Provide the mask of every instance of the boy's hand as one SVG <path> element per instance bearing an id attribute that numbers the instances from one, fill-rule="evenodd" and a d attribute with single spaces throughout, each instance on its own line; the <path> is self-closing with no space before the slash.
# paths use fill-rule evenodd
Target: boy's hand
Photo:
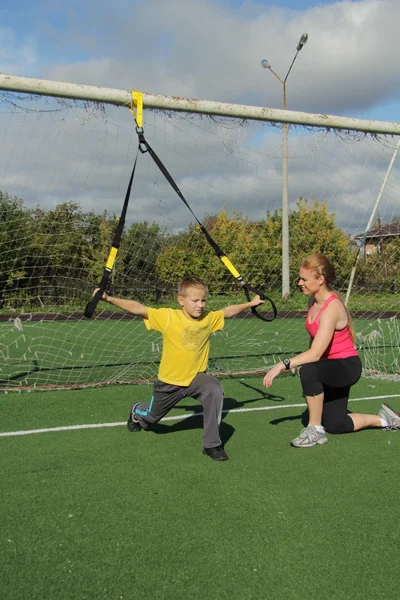
<path id="1" fill-rule="evenodd" d="M 104 293 L 103 291 L 102 297 L 101 299 L 107 302 L 108 300 L 108 296 L 105 291 Z M 94 297 L 96 293 L 100 290 L 100 288 L 96 288 L 93 293 L 92 296 L 93 297 Z"/>
<path id="2" fill-rule="evenodd" d="M 253 299 L 250 302 L 250 306 L 254 307 L 264 303 L 264 301 L 259 295 L 255 295 Z"/>

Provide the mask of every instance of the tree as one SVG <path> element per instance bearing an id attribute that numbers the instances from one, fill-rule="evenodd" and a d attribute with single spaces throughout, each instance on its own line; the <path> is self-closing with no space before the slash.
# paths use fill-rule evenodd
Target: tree
<path id="1" fill-rule="evenodd" d="M 204 224 L 207 230 L 247 281 L 255 286 L 271 290 L 281 287 L 282 269 L 282 219 L 280 211 L 268 212 L 265 220 L 253 221 L 239 213 L 234 213 L 229 217 L 224 209 L 219 214 L 206 217 Z M 315 253 L 326 254 L 336 266 L 339 287 L 348 278 L 355 251 L 350 238 L 335 223 L 335 213 L 328 213 L 326 203 L 320 204 L 316 200 L 311 206 L 306 199 L 300 198 L 297 204 L 297 210 L 291 212 L 289 221 L 290 231 L 290 271 L 293 290 L 298 277 L 299 264 L 306 256 Z M 197 227 L 191 224 L 185 231 L 173 238 L 159 257 L 157 263 L 157 272 L 164 281 L 175 282 L 185 274 L 195 274 L 210 282 L 210 287 L 213 291 L 225 293 L 237 288 L 235 281 L 225 267 L 217 260 L 213 251 Z"/>
<path id="2" fill-rule="evenodd" d="M 83 238 L 85 243 L 82 243 L 80 251 L 83 267 L 85 270 L 85 278 L 90 286 L 97 285 L 102 277 L 107 259 L 109 255 L 117 223 L 116 216 L 110 217 L 105 210 L 101 216 L 92 212 L 83 215 Z M 114 268 L 114 272 L 121 264 L 120 254 L 118 255 Z"/>
<path id="3" fill-rule="evenodd" d="M 301 197 L 297 203 L 298 210 L 291 213 L 289 222 L 290 232 L 290 265 L 291 281 L 295 281 L 298 276 L 299 263 L 308 255 L 317 253 L 326 255 L 332 262 L 335 267 L 336 275 L 336 284 L 339 288 L 348 280 L 356 252 L 356 246 L 352 241 L 350 235 L 345 234 L 336 224 L 336 214 L 328 212 L 326 203 L 320 204 L 317 199 L 310 206 L 308 200 Z"/>
<path id="4" fill-rule="evenodd" d="M 93 284 L 89 284 L 91 278 L 97 279 L 100 275 L 100 262 L 105 236 L 108 240 L 111 226 L 106 215 L 102 217 L 89 213 L 84 214 L 77 203 L 69 201 L 57 205 L 53 210 L 47 211 L 37 208 L 33 213 L 35 228 L 31 243 L 32 263 L 30 276 L 31 280 L 32 291 L 37 297 L 39 302 L 58 304 L 65 304 L 88 293 L 88 287 L 92 288 Z M 106 258 L 102 257 L 102 268 Z"/>
<path id="5" fill-rule="evenodd" d="M 14 304 L 15 297 L 21 294 L 27 273 L 27 259 L 31 227 L 31 215 L 30 211 L 26 210 L 23 204 L 23 200 L 4 192 L 0 191 L 0 306 Z"/>
<path id="6" fill-rule="evenodd" d="M 163 246 L 163 241 L 164 237 L 159 226 L 155 223 L 149 223 L 146 221 L 132 223 L 127 231 L 123 236 L 121 244 L 119 265 L 116 270 L 115 285 L 122 290 L 133 287 L 136 292 L 153 291 L 158 287 L 158 276 L 156 272 L 156 266 L 157 258 Z"/>
<path id="7" fill-rule="evenodd" d="M 189 274 L 199 276 L 207 281 L 211 290 L 216 293 L 227 292 L 237 290 L 237 284 L 235 279 L 216 256 L 214 250 L 208 243 L 199 227 L 190 224 L 187 230 L 169 240 L 169 244 L 160 255 L 157 262 L 157 273 L 167 283 L 175 283 L 182 277 Z M 205 228 L 228 257 L 239 272 L 248 280 L 254 276 L 257 269 L 254 257 L 254 249 L 261 232 L 261 227 L 259 223 L 250 220 L 235 212 L 229 217 L 226 211 L 222 210 L 219 214 L 207 216 L 203 222 Z"/>

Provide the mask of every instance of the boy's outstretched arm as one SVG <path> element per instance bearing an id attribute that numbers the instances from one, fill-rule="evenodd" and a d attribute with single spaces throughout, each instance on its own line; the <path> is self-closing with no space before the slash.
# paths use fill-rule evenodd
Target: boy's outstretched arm
<path id="1" fill-rule="evenodd" d="M 129 300 L 112 297 L 104 292 L 102 296 L 102 300 L 120 308 L 125 311 L 140 317 L 147 319 L 148 317 L 147 308 L 139 302 L 133 300 Z M 96 288 L 93 293 L 93 295 L 97 292 L 99 288 Z"/>
<path id="2" fill-rule="evenodd" d="M 264 303 L 264 299 L 262 301 L 259 295 L 255 295 L 251 301 L 242 304 L 232 305 L 228 306 L 223 309 L 224 318 L 230 318 L 249 308 L 257 306 Z"/>

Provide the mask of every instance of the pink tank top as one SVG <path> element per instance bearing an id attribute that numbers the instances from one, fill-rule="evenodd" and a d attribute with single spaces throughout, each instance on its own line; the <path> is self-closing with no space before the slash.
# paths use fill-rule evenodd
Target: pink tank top
<path id="1" fill-rule="evenodd" d="M 358 356 L 358 353 L 351 338 L 348 323 L 343 329 L 335 331 L 332 339 L 321 359 L 338 359 L 347 358 L 353 356 Z M 312 305 L 309 310 L 306 319 L 306 328 L 312 339 L 315 337 L 318 330 L 320 317 L 322 313 L 331 301 L 338 298 L 335 294 L 332 294 L 325 302 L 312 323 L 310 323 L 310 313 Z"/>

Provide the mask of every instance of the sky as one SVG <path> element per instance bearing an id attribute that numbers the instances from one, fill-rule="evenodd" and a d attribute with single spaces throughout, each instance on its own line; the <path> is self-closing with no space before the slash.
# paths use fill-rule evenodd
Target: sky
<path id="1" fill-rule="evenodd" d="M 148 92 L 277 108 L 282 108 L 282 84 L 260 65 L 261 58 L 267 58 L 278 75 L 283 79 L 294 56 L 299 38 L 304 32 L 309 34 L 308 43 L 299 54 L 287 83 L 288 108 L 294 110 L 397 121 L 400 113 L 399 107 L 400 75 L 397 62 L 400 3 L 396 0 L 365 0 L 334 2 L 330 1 L 284 0 L 273 2 L 258 2 L 234 0 L 173 0 L 167 3 L 162 0 L 131 1 L 117 0 L 113 3 L 89 0 L 64 2 L 43 0 L 35 3 L 25 0 L 18 3 L 2 0 L 0 11 L 0 72 L 122 89 L 137 89 Z"/>
<path id="2" fill-rule="evenodd" d="M 300 35 L 308 33 L 308 42 L 299 53 L 287 81 L 287 106 L 289 110 L 400 122 L 400 73 L 397 56 L 400 25 L 400 2 L 396 0 L 348 0 L 340 1 L 284 0 L 280 1 L 202 0 L 116 0 L 112 3 L 101 0 L 41 1 L 36 2 L 3 0 L 0 9 L 0 71 L 9 74 L 127 90 L 134 89 L 150 93 L 277 108 L 283 108 L 283 86 L 269 70 L 261 68 L 261 60 L 266 57 L 279 77 L 284 78 L 295 55 Z M 12 159 L 2 180 L 0 164 L 0 189 L 23 195 L 33 203 L 39 201 L 50 204 L 76 192 L 58 176 L 59 194 L 54 190 L 39 197 L 42 181 L 31 184 L 32 170 L 25 183 L 19 171 L 19 187 L 8 183 L 16 180 Z M 349 158 L 347 167 L 356 173 L 348 199 L 365 194 L 372 203 L 386 171 L 392 150 L 383 157 L 372 159 L 377 175 L 374 186 L 360 187 L 365 175 L 359 172 L 360 158 Z M 197 183 L 187 189 L 197 192 L 207 178 L 212 188 L 221 176 L 216 161 L 211 169 L 205 158 L 192 150 L 193 156 L 190 164 L 200 166 Z M 266 156 L 275 156 L 279 151 L 279 132 L 260 131 L 251 141 Z M 119 186 L 112 187 L 108 178 L 98 196 L 106 190 L 112 199 L 111 208 L 117 207 L 120 196 Z M 301 185 L 293 182 L 290 202 L 293 207 L 301 191 Z M 127 140 L 126 158 L 121 158 L 124 178 L 129 171 L 128 148 L 132 141 Z M 116 152 L 107 157 L 107 148 L 102 156 L 112 172 Z M 172 162 L 178 177 L 188 182 L 190 177 L 181 173 L 177 161 Z M 203 198 L 201 215 L 216 206 Z M 223 177 L 234 179 L 236 167 L 233 160 L 230 176 L 224 171 Z M 391 207 L 398 202 L 397 186 L 392 192 Z M 292 161 L 290 171 L 291 177 L 301 168 Z M 325 180 L 332 178 L 331 166 L 326 164 Z M 166 125 L 159 125 L 163 141 L 167 138 Z M 297 141 L 291 145 L 291 153 L 300 152 Z M 92 207 L 95 201 L 85 192 L 87 205 Z M 337 178 L 335 190 L 339 190 L 345 178 Z M 332 159 L 337 164 L 337 150 L 330 148 Z M 279 167 L 274 164 L 276 183 L 280 179 Z M 16 139 L 11 124 L 7 136 Z M 144 200 L 147 192 L 144 185 L 139 193 Z M 279 184 L 273 184 L 274 194 L 279 194 Z M 26 141 L 22 137 L 19 143 L 26 148 Z M 324 174 L 318 161 L 321 180 Z M 249 182 L 248 189 L 258 187 Z M 39 171 L 46 172 L 44 163 Z"/>

